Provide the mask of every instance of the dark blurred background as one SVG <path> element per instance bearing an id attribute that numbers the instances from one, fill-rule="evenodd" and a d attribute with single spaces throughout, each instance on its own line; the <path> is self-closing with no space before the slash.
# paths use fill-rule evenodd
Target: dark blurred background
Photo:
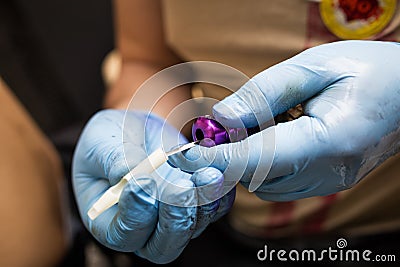
<path id="1" fill-rule="evenodd" d="M 93 112 L 100 108 L 104 89 L 101 76 L 101 63 L 104 57 L 113 48 L 112 11 L 111 0 L 88 0 L 84 1 L 74 0 L 65 1 L 57 0 L 6 0 L 0 2 L 0 74 L 32 115 L 44 132 L 54 138 L 64 129 L 83 122 L 87 120 Z"/>
<path id="2" fill-rule="evenodd" d="M 91 115 L 101 108 L 104 91 L 104 86 L 101 75 L 101 64 L 105 56 L 113 47 L 112 5 L 110 0 L 34 0 L 1 0 L 0 5 L 0 75 L 20 100 L 43 131 L 53 142 L 62 156 L 66 175 L 66 180 L 69 185 L 73 230 L 75 234 L 72 248 L 62 266 L 81 266 L 84 262 L 84 248 L 90 237 L 81 225 L 72 196 L 70 173 L 70 165 L 74 146 L 82 128 Z"/>

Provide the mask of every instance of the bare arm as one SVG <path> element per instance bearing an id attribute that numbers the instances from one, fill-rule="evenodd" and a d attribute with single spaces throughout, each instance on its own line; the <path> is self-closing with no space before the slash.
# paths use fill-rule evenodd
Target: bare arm
<path id="1" fill-rule="evenodd" d="M 116 44 L 122 58 L 122 65 L 120 75 L 117 81 L 109 90 L 106 95 L 105 102 L 105 107 L 110 108 L 118 108 L 122 109 L 126 108 L 133 94 L 148 77 L 165 68 L 181 61 L 168 47 L 165 42 L 163 30 L 161 6 L 160 1 L 156 0 L 114 0 L 115 18 Z M 158 103 L 154 111 L 159 115 L 165 117 L 173 107 L 190 97 L 190 92 L 188 87 L 181 87 L 172 91 Z"/>

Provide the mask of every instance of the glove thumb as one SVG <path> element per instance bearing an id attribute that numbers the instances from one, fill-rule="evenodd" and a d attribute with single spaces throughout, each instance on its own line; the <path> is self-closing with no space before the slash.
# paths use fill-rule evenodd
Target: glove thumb
<path id="1" fill-rule="evenodd" d="M 275 130 L 273 127 L 253 135 L 246 139 L 236 143 L 224 144 L 212 147 L 207 147 L 197 146 L 186 151 L 180 154 L 175 154 L 169 158 L 169 163 L 173 166 L 179 167 L 182 170 L 189 172 L 194 172 L 201 168 L 207 167 L 211 166 L 223 172 L 225 178 L 223 182 L 224 186 L 232 188 L 237 182 L 242 181 L 253 183 L 249 187 L 249 191 L 254 191 L 265 179 L 271 166 L 274 155 L 275 137 Z"/>
<path id="2" fill-rule="evenodd" d="M 350 61 L 345 58 L 337 58 L 333 60 L 330 57 L 332 47 L 328 45 L 324 45 L 317 48 L 311 48 L 296 56 L 281 63 L 271 67 L 256 75 L 246 83 L 235 93 L 216 104 L 213 108 L 214 118 L 225 126 L 235 128 L 240 128 L 244 127 L 248 128 L 268 123 L 274 117 L 303 102 L 316 94 L 339 79 L 343 78 L 341 75 L 346 67 L 346 62 L 340 65 L 338 61 Z M 340 69 L 338 66 L 344 66 Z"/>

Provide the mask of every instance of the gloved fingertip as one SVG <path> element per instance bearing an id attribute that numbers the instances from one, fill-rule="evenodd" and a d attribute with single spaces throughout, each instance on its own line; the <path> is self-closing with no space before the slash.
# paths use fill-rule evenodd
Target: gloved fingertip
<path id="1" fill-rule="evenodd" d="M 183 207 L 193 207 L 197 205 L 197 200 L 193 189 L 194 185 L 192 180 L 181 179 L 167 184 L 161 194 L 162 194 L 161 198 L 164 202 L 174 206 Z"/>
<path id="2" fill-rule="evenodd" d="M 215 182 L 222 182 L 223 180 L 223 174 L 218 169 L 210 167 L 206 167 L 198 170 L 192 175 L 191 179 L 197 187 L 203 186 Z"/>
<path id="3" fill-rule="evenodd" d="M 202 168 L 197 171 L 192 175 L 191 179 L 196 186 L 195 191 L 196 189 L 197 201 L 199 206 L 207 205 L 211 205 L 213 202 L 217 201 L 223 197 L 224 193 L 224 177 L 222 173 L 217 169 L 210 167 Z"/>
<path id="4" fill-rule="evenodd" d="M 206 148 L 200 146 L 196 146 L 186 151 L 179 153 L 173 155 L 168 158 L 168 164 L 176 168 L 178 168 L 184 171 L 192 173 L 203 167 L 207 167 L 210 163 L 205 161 L 203 157 L 207 152 Z"/>
<path id="5" fill-rule="evenodd" d="M 223 100 L 213 106 L 213 115 L 218 122 L 227 127 L 236 128 L 245 128 L 256 123 L 256 119 L 251 109 L 248 104 L 241 99 L 237 94 L 232 94 L 234 95 L 229 96 Z"/>
<path id="6" fill-rule="evenodd" d="M 204 148 L 204 147 L 197 145 L 192 148 L 182 152 L 183 155 L 187 160 L 194 161 L 200 158 L 202 155 Z"/>

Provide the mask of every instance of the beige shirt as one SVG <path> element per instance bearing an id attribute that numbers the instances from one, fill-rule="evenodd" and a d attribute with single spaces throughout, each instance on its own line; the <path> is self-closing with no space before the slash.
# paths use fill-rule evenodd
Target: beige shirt
<path id="1" fill-rule="evenodd" d="M 238 69 L 251 77 L 263 70 L 300 52 L 308 47 L 332 41 L 338 40 L 324 25 L 319 14 L 318 1 L 294 0 L 270 0 L 266 1 L 256 0 L 245 1 L 241 0 L 164 0 L 163 5 L 166 39 L 170 47 L 186 61 L 206 60 L 224 63 Z M 281 237 L 299 234 L 330 233 L 356 235 L 369 234 L 400 229 L 400 210 L 397 206 L 400 201 L 400 155 L 390 159 L 372 173 L 352 189 L 325 197 L 315 197 L 291 202 L 277 203 L 262 201 L 239 185 L 235 203 L 230 216 L 231 224 L 238 230 L 250 236 L 265 237 Z M 399 41 L 400 31 L 395 17 L 387 28 L 385 34 L 381 39 Z M 202 85 L 203 91 L 209 96 L 219 98 L 223 96 L 207 85 Z"/>

